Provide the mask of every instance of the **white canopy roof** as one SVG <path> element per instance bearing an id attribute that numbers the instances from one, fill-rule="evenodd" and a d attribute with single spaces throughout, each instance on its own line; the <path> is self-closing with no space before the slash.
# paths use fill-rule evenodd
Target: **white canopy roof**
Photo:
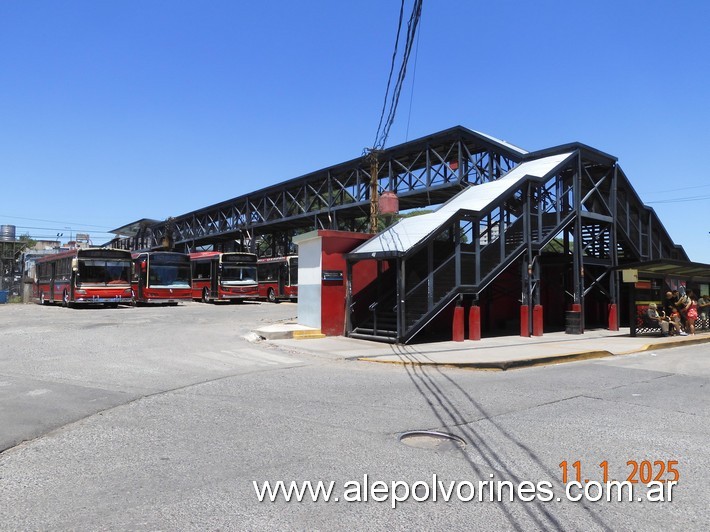
<path id="1" fill-rule="evenodd" d="M 522 163 L 497 180 L 469 187 L 452 198 L 433 213 L 405 218 L 352 251 L 353 254 L 370 254 L 374 256 L 381 253 L 402 253 L 412 248 L 441 226 L 453 215 L 461 209 L 476 211 L 483 210 L 507 191 L 517 186 L 528 177 L 543 178 L 573 154 L 565 153 Z"/>

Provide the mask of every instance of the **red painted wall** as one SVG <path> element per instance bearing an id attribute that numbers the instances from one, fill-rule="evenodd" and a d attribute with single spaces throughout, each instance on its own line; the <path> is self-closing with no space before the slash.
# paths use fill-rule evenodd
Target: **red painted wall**
<path id="1" fill-rule="evenodd" d="M 344 255 L 351 251 L 373 236 L 368 234 L 341 231 L 319 230 L 318 235 L 322 240 L 322 271 L 331 270 L 342 271 L 343 281 L 322 281 L 321 294 L 321 332 L 328 336 L 336 336 L 343 335 L 345 323 L 346 281 L 347 273 Z M 353 271 L 353 291 L 369 284 L 376 276 L 376 263 L 372 261 L 366 261 L 370 267 L 356 267 Z"/>

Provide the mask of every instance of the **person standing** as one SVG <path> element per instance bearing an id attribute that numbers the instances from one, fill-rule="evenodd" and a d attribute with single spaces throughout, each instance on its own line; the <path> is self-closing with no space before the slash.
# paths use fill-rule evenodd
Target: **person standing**
<path id="1" fill-rule="evenodd" d="M 671 312 L 670 319 L 671 324 L 674 328 L 678 335 L 682 336 L 686 336 L 689 334 L 683 330 L 681 324 L 681 317 L 678 309 L 674 307 Z"/>
<path id="2" fill-rule="evenodd" d="M 697 319 L 697 307 L 696 303 L 693 299 L 693 294 L 691 290 L 688 294 L 682 287 L 676 302 L 676 306 L 680 315 L 685 331 L 691 335 L 694 335 L 695 328 L 694 326 Z"/>
<path id="3" fill-rule="evenodd" d="M 665 299 L 663 303 L 663 309 L 666 316 L 670 317 L 674 309 L 676 309 L 676 304 L 678 292 L 676 291 L 667 291 Z"/>
<path id="4" fill-rule="evenodd" d="M 698 317 L 698 311 L 697 302 L 694 295 L 692 291 L 686 297 L 688 298 L 688 302 L 685 307 L 685 315 L 688 326 L 688 331 L 690 335 L 695 335 L 695 324 Z"/>

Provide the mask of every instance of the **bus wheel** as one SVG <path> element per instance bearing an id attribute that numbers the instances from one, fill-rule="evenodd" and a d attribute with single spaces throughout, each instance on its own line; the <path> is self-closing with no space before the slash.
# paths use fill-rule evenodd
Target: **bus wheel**
<path id="1" fill-rule="evenodd" d="M 269 288 L 267 294 L 267 300 L 272 303 L 274 303 L 276 302 L 276 298 L 275 291 L 272 289 L 274 288 Z"/>
<path id="2" fill-rule="evenodd" d="M 210 294 L 209 289 L 205 288 L 202 293 L 202 302 L 204 303 L 208 303 L 209 301 Z"/>

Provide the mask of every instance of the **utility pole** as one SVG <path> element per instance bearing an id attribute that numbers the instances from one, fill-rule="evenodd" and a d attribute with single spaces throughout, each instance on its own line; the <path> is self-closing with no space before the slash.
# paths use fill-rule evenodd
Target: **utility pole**
<path id="1" fill-rule="evenodd" d="M 370 232 L 374 234 L 378 233 L 379 197 L 378 168 L 378 153 L 381 151 L 374 148 L 369 151 L 368 158 L 370 162 Z"/>

